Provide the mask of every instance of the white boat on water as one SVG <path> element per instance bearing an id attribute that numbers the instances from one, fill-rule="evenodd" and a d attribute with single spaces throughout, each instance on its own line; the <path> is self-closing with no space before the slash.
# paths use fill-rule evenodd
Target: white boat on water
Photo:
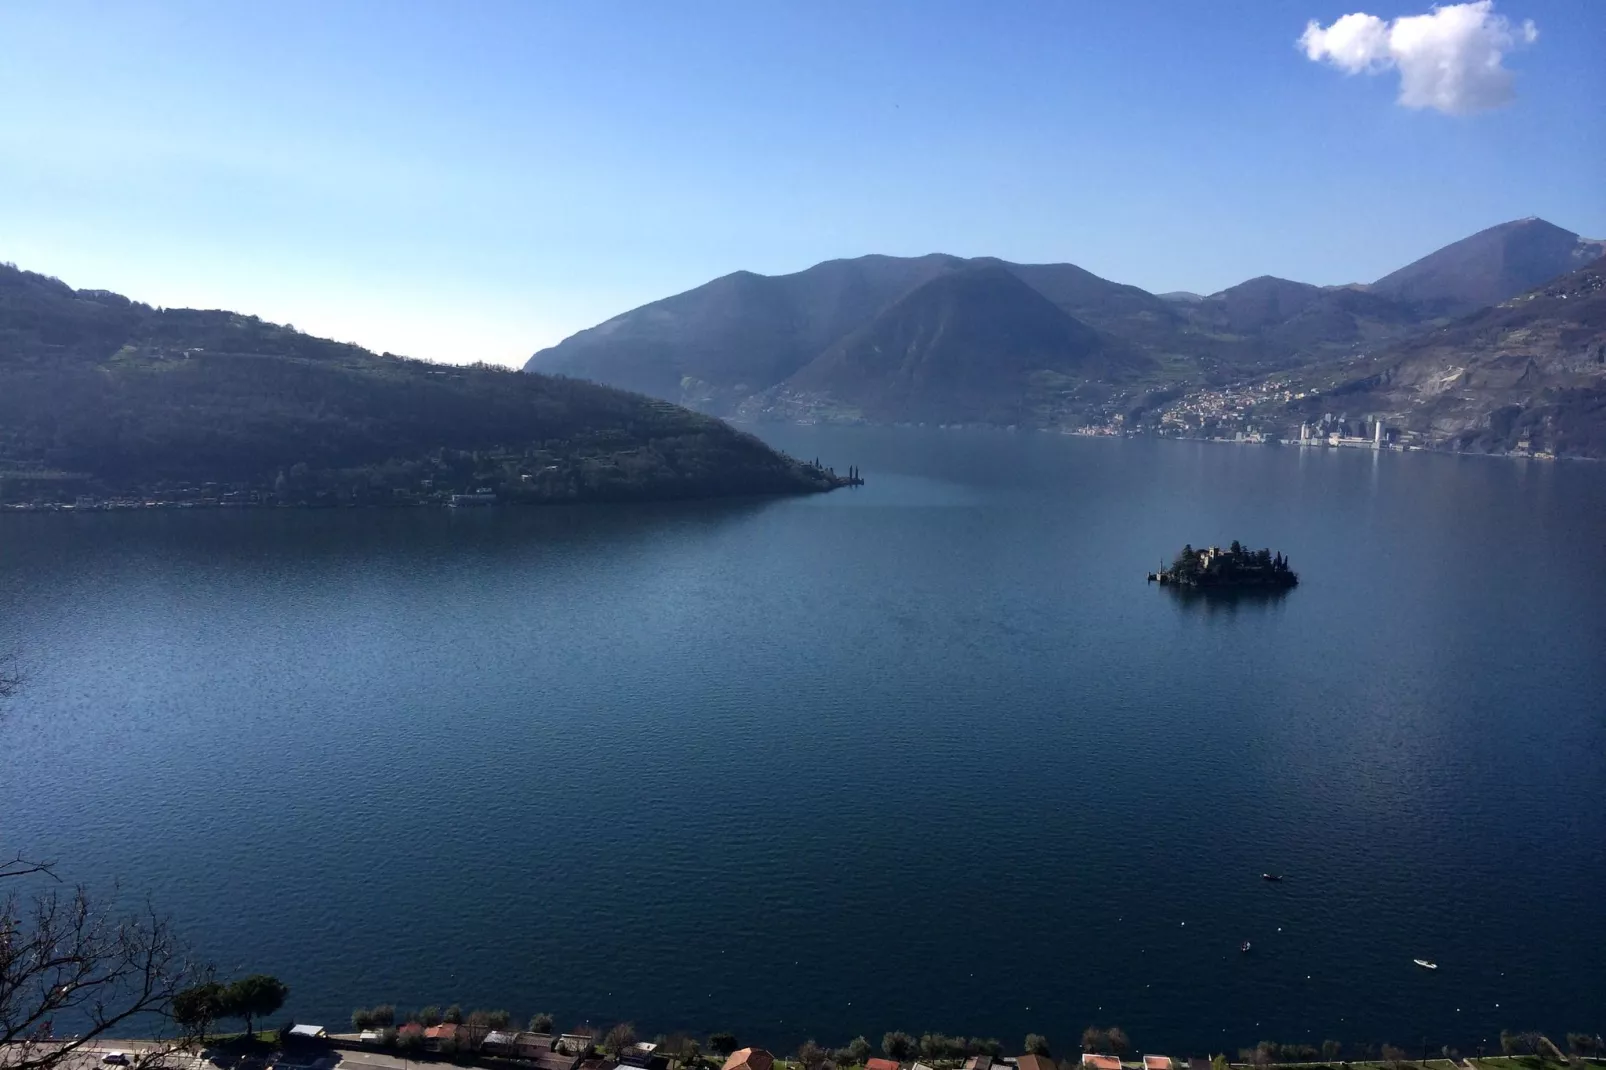
<path id="1" fill-rule="evenodd" d="M 1438 967 L 1436 963 L 1423 959 L 1418 958 L 1413 960 L 1414 963 L 1420 967 L 1431 970 L 1436 970 Z"/>

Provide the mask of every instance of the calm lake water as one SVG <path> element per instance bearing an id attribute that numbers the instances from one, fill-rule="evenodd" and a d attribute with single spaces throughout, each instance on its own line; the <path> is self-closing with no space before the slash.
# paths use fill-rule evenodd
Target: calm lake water
<path id="1" fill-rule="evenodd" d="M 66 876 L 148 892 L 223 969 L 275 971 L 293 987 L 288 1014 L 333 1026 L 359 1004 L 457 1002 L 655 1032 L 726 1029 L 776 1047 L 901 1029 L 999 1036 L 1013 1049 L 1030 1029 L 1069 1049 L 1087 1023 L 1122 1024 L 1139 1047 L 1188 1055 L 1275 1039 L 1476 1045 L 1502 1028 L 1606 1029 L 1606 467 L 1415 455 L 932 431 L 780 428 L 763 434 L 799 455 L 864 467 L 868 486 L 807 499 L 640 508 L 457 511 L 188 513 L 0 516 L 0 649 L 15 649 L 31 676 L 0 727 L 0 849 L 61 858 Z M 1143 580 L 1179 547 L 1235 539 L 1288 552 L 1304 583 L 1277 600 L 1183 601 Z"/>

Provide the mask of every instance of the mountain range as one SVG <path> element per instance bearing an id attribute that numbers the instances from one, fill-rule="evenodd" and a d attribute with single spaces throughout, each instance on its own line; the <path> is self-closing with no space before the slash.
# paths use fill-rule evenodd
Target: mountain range
<path id="1" fill-rule="evenodd" d="M 716 418 L 598 384 L 487 367 L 444 366 L 366 351 L 233 312 L 153 308 L 104 290 L 75 290 L 57 279 L 0 265 L 0 502 L 32 503 L 119 498 L 337 504 L 440 500 L 453 492 L 493 491 L 501 499 L 548 501 L 676 498 L 824 490 L 839 483 L 829 472 L 789 459 Z"/>
<path id="2" fill-rule="evenodd" d="M 1606 261 L 1604 257 L 1511 299 L 1477 311 L 1446 326 L 1385 347 L 1287 406 L 1289 425 L 1333 412 L 1366 413 L 1389 428 L 1448 448 L 1480 452 L 1541 452 L 1559 456 L 1606 457 Z"/>
<path id="3" fill-rule="evenodd" d="M 1437 331 L 1593 262 L 1606 252 L 1605 244 L 1531 217 L 1495 226 L 1445 247 L 1368 284 L 1320 286 L 1263 275 L 1209 296 L 1180 292 L 1158 295 L 1099 277 L 1072 264 L 1018 264 L 991 258 L 870 256 L 829 261 L 793 274 L 770 277 L 742 271 L 624 313 L 533 355 L 526 370 L 600 381 L 718 414 L 752 418 L 1011 425 L 1067 429 L 1120 417 L 1135 427 L 1159 404 L 1196 389 L 1339 366 Z"/>

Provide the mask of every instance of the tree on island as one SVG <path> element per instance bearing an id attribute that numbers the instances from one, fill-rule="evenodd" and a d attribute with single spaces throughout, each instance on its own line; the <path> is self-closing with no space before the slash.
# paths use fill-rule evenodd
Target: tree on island
<path id="1" fill-rule="evenodd" d="M 549 1034 L 553 1032 L 555 1018 L 551 1014 L 543 1012 L 535 1014 L 530 1020 L 529 1025 L 530 1031 L 541 1034 Z"/>
<path id="2" fill-rule="evenodd" d="M 1048 1058 L 1051 1054 L 1049 1044 L 1046 1038 L 1041 1034 L 1030 1033 L 1025 1038 L 1024 1047 L 1025 1053 Z"/>
<path id="3" fill-rule="evenodd" d="M 873 1049 L 866 1037 L 861 1035 L 854 1038 L 848 1045 L 846 1049 L 851 1059 L 851 1065 L 863 1065 L 870 1056 Z"/>
<path id="4" fill-rule="evenodd" d="M 737 1049 L 738 1045 L 736 1036 L 729 1032 L 718 1032 L 710 1034 L 709 1045 L 711 1049 L 719 1054 L 727 1057 Z"/>
<path id="5" fill-rule="evenodd" d="M 443 1014 L 442 1018 L 444 1023 L 456 1025 L 462 1025 L 464 1021 L 464 1015 L 461 1006 L 454 1003 L 447 1008 Z"/>

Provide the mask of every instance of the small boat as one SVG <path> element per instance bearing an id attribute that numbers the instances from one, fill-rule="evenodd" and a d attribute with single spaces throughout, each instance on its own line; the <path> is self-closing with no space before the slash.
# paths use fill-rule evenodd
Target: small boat
<path id="1" fill-rule="evenodd" d="M 1262 873 L 1262 880 L 1273 882 L 1280 882 L 1285 878 L 1280 874 Z"/>
<path id="2" fill-rule="evenodd" d="M 1431 970 L 1436 970 L 1438 967 L 1436 963 L 1423 959 L 1418 958 L 1413 960 L 1414 963 L 1420 967 Z"/>
<path id="3" fill-rule="evenodd" d="M 1249 952 L 1251 949 L 1251 945 L 1250 941 L 1245 940 L 1242 944 L 1240 948 L 1240 952 Z"/>

